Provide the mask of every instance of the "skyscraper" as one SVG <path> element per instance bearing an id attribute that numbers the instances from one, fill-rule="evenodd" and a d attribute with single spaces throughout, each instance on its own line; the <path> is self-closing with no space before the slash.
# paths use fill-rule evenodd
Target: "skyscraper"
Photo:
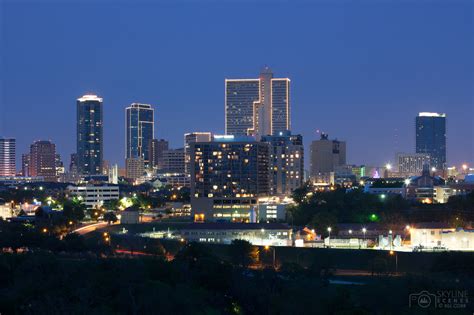
<path id="1" fill-rule="evenodd" d="M 429 154 L 431 159 L 431 166 L 439 170 L 444 170 L 446 167 L 446 115 L 443 113 L 439 113 L 421 112 L 416 118 L 416 153 Z"/>
<path id="2" fill-rule="evenodd" d="M 56 165 L 56 151 L 55 144 L 49 141 L 42 140 L 40 141 L 36 141 L 30 146 L 29 163 L 29 175 L 35 177 L 44 177 L 44 181 L 57 182 Z"/>
<path id="3" fill-rule="evenodd" d="M 191 160 L 190 147 L 191 143 L 198 142 L 207 142 L 211 141 L 212 137 L 212 133 L 210 132 L 194 132 L 190 133 L 186 133 L 184 136 L 184 140 L 185 162 L 185 173 L 190 176 L 190 158 Z"/>
<path id="4" fill-rule="evenodd" d="M 326 176 L 330 173 L 335 171 L 336 167 L 341 166 L 346 164 L 346 144 L 344 141 L 332 140 L 328 140 L 328 135 L 323 133 L 320 140 L 313 141 L 311 144 L 311 148 L 310 173 L 311 177 Z"/>
<path id="5" fill-rule="evenodd" d="M 13 138 L 0 138 L 0 176 L 12 176 L 16 175 L 16 140 Z"/>
<path id="6" fill-rule="evenodd" d="M 95 95 L 85 95 L 77 99 L 77 161 L 78 173 L 86 175 L 98 175 L 102 174 L 103 148 L 103 99 Z"/>
<path id="7" fill-rule="evenodd" d="M 293 135 L 289 131 L 285 132 L 281 132 L 277 135 L 271 136 L 266 136 L 262 137 L 261 141 L 270 143 L 270 193 L 273 195 L 290 195 L 292 191 L 302 186 L 304 178 L 304 152 L 303 139 L 301 135 Z"/>
<path id="8" fill-rule="evenodd" d="M 196 142 L 190 144 L 191 156 L 191 198 L 192 210 L 196 220 L 218 221 L 222 220 L 233 221 L 249 221 L 251 217 L 251 212 L 256 210 L 259 197 L 269 196 L 269 144 L 264 142 L 256 142 L 253 138 L 245 137 L 235 137 L 231 135 L 215 136 L 211 142 Z"/>
<path id="9" fill-rule="evenodd" d="M 131 106 L 126 108 L 126 158 L 142 158 L 147 166 L 149 165 L 149 143 L 154 137 L 154 110 L 151 105 L 145 104 L 133 103 Z"/>
<path id="10" fill-rule="evenodd" d="M 153 139 L 149 142 L 148 147 L 149 145 L 148 152 L 148 159 L 150 166 L 157 170 L 161 170 L 164 168 L 163 161 L 163 152 L 169 149 L 169 142 L 163 139 L 157 140 L 159 139 Z"/>
<path id="11" fill-rule="evenodd" d="M 258 140 L 262 136 L 269 135 L 273 135 L 290 130 L 290 79 L 286 78 L 273 78 L 273 73 L 269 67 L 265 67 L 260 74 L 259 79 L 225 79 L 225 130 L 226 134 L 239 136 L 246 135 L 254 135 Z"/>

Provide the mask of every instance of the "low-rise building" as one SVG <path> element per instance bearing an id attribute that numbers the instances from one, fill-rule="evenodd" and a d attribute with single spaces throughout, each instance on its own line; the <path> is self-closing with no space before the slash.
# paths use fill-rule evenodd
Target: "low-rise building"
<path id="1" fill-rule="evenodd" d="M 254 245 L 283 246 L 292 246 L 292 230 L 288 225 L 279 223 L 262 224 L 256 223 L 197 223 L 183 227 L 180 231 L 182 238 L 188 241 L 206 242 L 210 243 L 229 244 L 236 239 L 248 241 Z"/>
<path id="2" fill-rule="evenodd" d="M 134 207 L 129 207 L 122 211 L 120 215 L 120 223 L 123 224 L 138 224 L 140 221 L 140 214 L 138 208 Z"/>
<path id="3" fill-rule="evenodd" d="M 412 247 L 420 247 L 430 249 L 440 247 L 449 250 L 474 250 L 474 229 L 453 228 L 453 227 L 443 223 L 426 223 L 422 224 L 418 224 L 410 229 L 411 239 L 411 243 Z"/>
<path id="4" fill-rule="evenodd" d="M 283 198 L 273 197 L 269 197 L 267 198 L 259 198 L 258 203 L 258 221 L 262 222 L 273 221 L 282 221 L 286 219 L 286 211 L 288 207 L 294 203 L 292 199 L 287 197 Z"/>
<path id="5" fill-rule="evenodd" d="M 119 186 L 109 185 L 95 185 L 75 186 L 69 185 L 67 189 L 71 197 L 76 197 L 81 200 L 85 204 L 88 209 L 93 209 L 93 208 L 102 206 L 106 201 L 115 200 L 119 200 Z"/>

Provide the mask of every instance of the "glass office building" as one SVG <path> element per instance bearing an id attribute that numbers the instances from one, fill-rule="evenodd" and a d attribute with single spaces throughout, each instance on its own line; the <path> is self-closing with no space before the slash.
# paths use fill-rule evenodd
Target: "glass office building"
<path id="1" fill-rule="evenodd" d="M 225 79 L 225 134 L 238 136 L 251 135 L 259 139 L 263 136 L 270 135 L 276 135 L 280 132 L 284 132 L 290 129 L 290 80 L 287 78 L 273 78 L 273 74 L 270 68 L 266 67 L 261 71 L 259 79 Z"/>
<path id="2" fill-rule="evenodd" d="M 77 99 L 77 153 L 77 167 L 79 174 L 88 175 L 98 175 L 102 174 L 103 153 L 103 99 L 95 95 L 85 95 Z"/>
<path id="3" fill-rule="evenodd" d="M 443 113 L 437 113 L 421 112 L 416 118 L 416 153 L 421 153 L 430 155 L 431 161 L 430 165 L 438 170 L 444 170 L 446 167 L 446 115 Z"/>
<path id="4" fill-rule="evenodd" d="M 147 166 L 150 164 L 149 157 L 150 157 L 149 150 L 149 144 L 154 138 L 154 110 L 151 105 L 145 104 L 133 103 L 131 106 L 126 108 L 126 158 L 131 159 L 142 158 Z"/>

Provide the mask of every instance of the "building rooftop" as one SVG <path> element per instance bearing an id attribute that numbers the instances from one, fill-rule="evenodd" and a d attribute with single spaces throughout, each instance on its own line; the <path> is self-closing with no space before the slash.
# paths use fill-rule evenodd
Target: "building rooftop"
<path id="1" fill-rule="evenodd" d="M 420 112 L 419 115 L 419 117 L 446 117 L 446 114 L 444 113 L 425 112 Z"/>
<path id="2" fill-rule="evenodd" d="M 224 222 L 222 223 L 193 223 L 183 227 L 182 230 L 243 230 L 262 230 L 260 229 L 269 230 L 287 230 L 291 228 L 287 224 L 279 223 L 232 223 Z"/>

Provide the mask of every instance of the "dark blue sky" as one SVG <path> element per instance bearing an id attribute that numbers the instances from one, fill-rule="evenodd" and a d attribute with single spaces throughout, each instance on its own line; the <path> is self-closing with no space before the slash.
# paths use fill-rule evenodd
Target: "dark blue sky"
<path id="1" fill-rule="evenodd" d="M 348 163 L 381 164 L 393 159 L 396 151 L 414 151 L 414 119 L 418 111 L 446 111 L 448 118 L 448 163 L 474 162 L 474 1 L 293 1 L 281 2 L 259 1 L 166 1 L 159 4 L 149 1 L 70 1 L 66 4 L 56 1 L 26 1 L 0 0 L 0 111 L 0 135 L 17 137 L 19 154 L 27 151 L 30 143 L 36 139 L 52 139 L 67 162 L 75 147 L 75 99 L 85 93 L 92 92 L 104 97 L 105 123 L 105 159 L 123 164 L 124 150 L 124 108 L 132 102 L 150 103 L 156 107 L 156 137 L 169 139 L 174 147 L 182 146 L 184 132 L 201 131 L 224 132 L 224 78 L 256 77 L 262 65 L 270 65 L 277 76 L 289 76 L 292 81 L 292 130 L 304 135 L 306 144 L 317 137 L 315 130 L 319 129 L 348 142 Z"/>

